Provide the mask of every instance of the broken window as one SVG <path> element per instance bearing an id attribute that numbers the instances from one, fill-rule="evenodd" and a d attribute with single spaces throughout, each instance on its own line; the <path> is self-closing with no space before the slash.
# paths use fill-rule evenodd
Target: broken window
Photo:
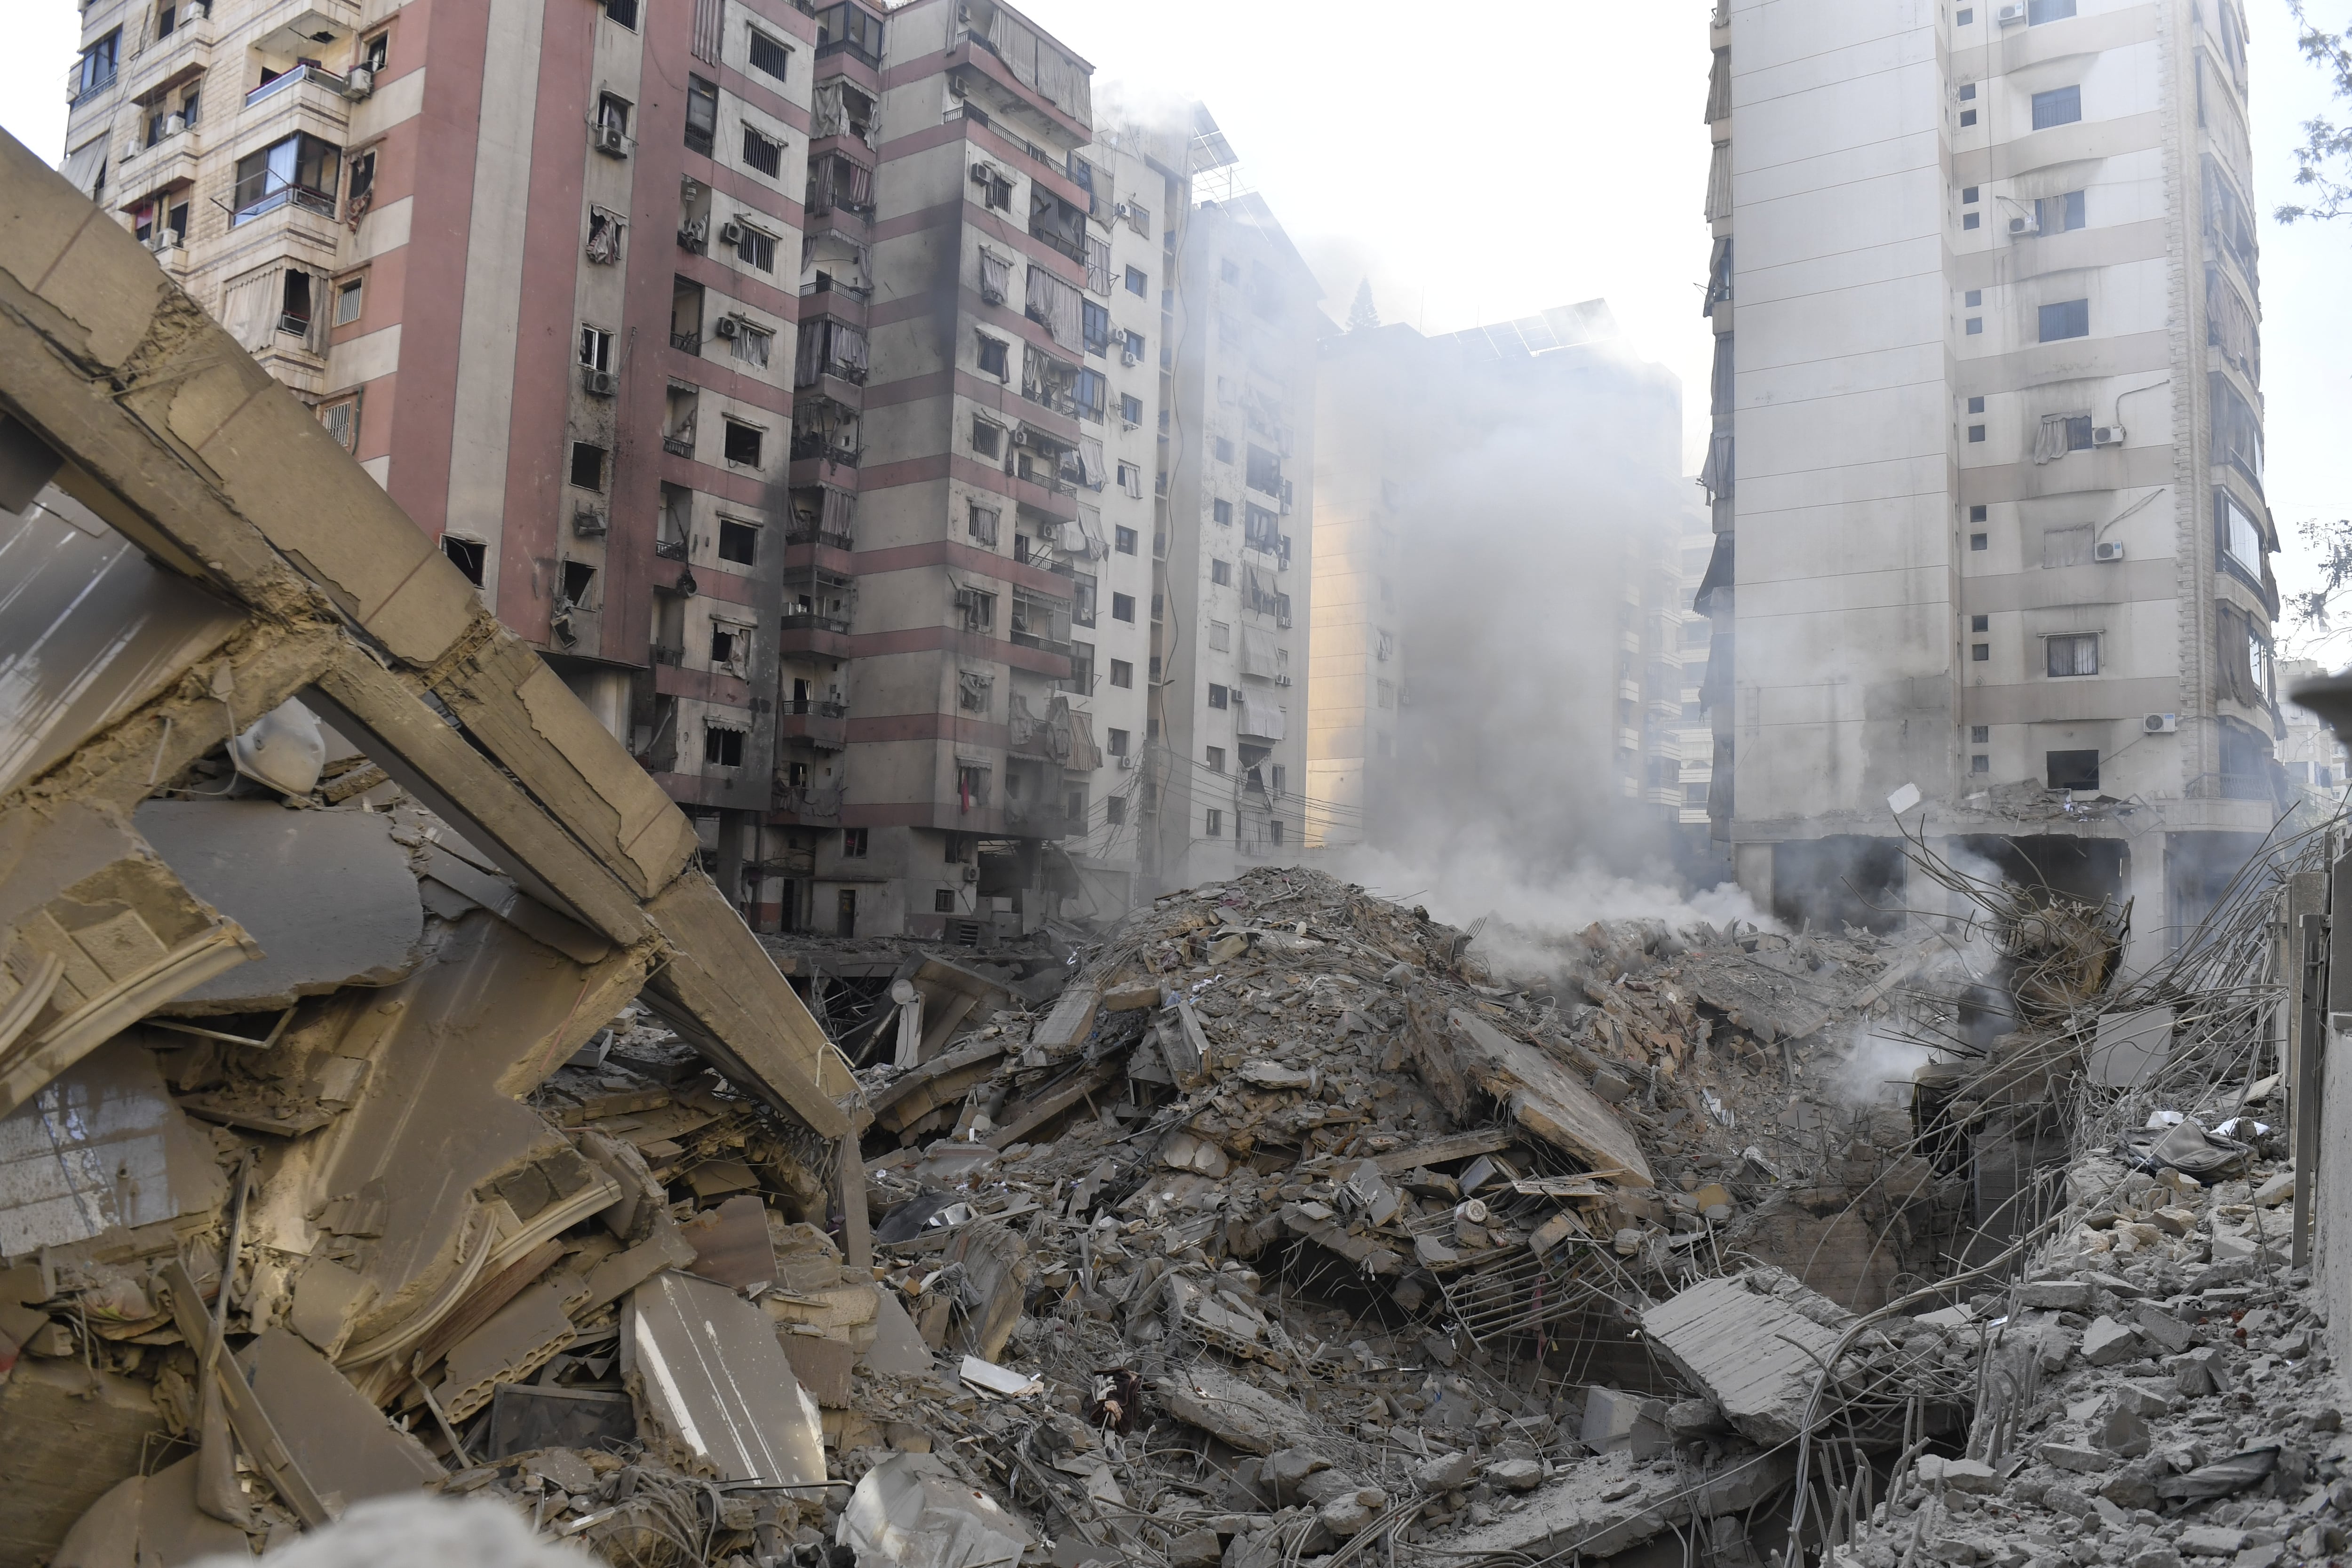
<path id="1" fill-rule="evenodd" d="M 1132 624 L 1135 619 L 1135 597 L 1131 595 L 1114 593 L 1112 596 L 1112 616 L 1116 620 Z"/>
<path id="2" fill-rule="evenodd" d="M 997 544 L 1000 516 L 1000 510 L 973 502 L 968 508 L 967 528 L 968 535 L 977 542 L 992 549 Z"/>
<path id="3" fill-rule="evenodd" d="M 707 766 L 735 768 L 743 765 L 746 734 L 742 730 L 706 723 L 704 762 Z"/>
<path id="4" fill-rule="evenodd" d="M 774 334 L 738 319 L 730 339 L 730 357 L 756 368 L 765 369 L 769 365 Z"/>
<path id="5" fill-rule="evenodd" d="M 478 588 L 484 584 L 486 569 L 487 551 L 483 542 L 460 538 L 455 535 L 444 534 L 441 542 L 443 554 Z"/>
<path id="6" fill-rule="evenodd" d="M 1282 489 L 1281 461 L 1279 454 L 1252 443 L 1248 447 L 1245 473 L 1245 483 L 1249 489 L 1278 496 Z"/>
<path id="7" fill-rule="evenodd" d="M 1125 461 L 1119 461 L 1117 466 L 1118 479 L 1121 489 L 1131 498 L 1141 499 L 1142 491 L 1139 466 Z"/>
<path id="8" fill-rule="evenodd" d="M 349 451 L 355 451 L 357 442 L 360 395 L 355 393 L 320 405 L 318 412 L 320 422 L 338 444 Z"/>
<path id="9" fill-rule="evenodd" d="M 958 705 L 961 710 L 983 715 L 991 711 L 993 679 L 989 673 L 961 669 L 958 673 Z"/>
<path id="10" fill-rule="evenodd" d="M 963 630 L 983 632 L 992 630 L 994 624 L 994 612 L 997 597 L 995 594 L 980 590 L 966 588 L 957 590 L 955 601 L 957 609 L 961 613 Z"/>
<path id="11" fill-rule="evenodd" d="M 1002 427 L 983 417 L 975 416 L 972 423 L 971 443 L 975 455 L 992 458 L 999 458 L 1002 452 Z"/>
<path id="12" fill-rule="evenodd" d="M 740 262 L 762 272 L 773 272 L 775 258 L 775 237 L 739 219 L 736 226 L 740 231 L 736 245 L 737 257 Z"/>
<path id="13" fill-rule="evenodd" d="M 312 274 L 289 267 L 282 275 L 281 306 L 278 326 L 278 332 L 305 340 L 311 340 L 315 324 Z"/>
<path id="14" fill-rule="evenodd" d="M 2054 197 L 2039 198 L 2034 202 L 2037 230 L 2044 235 L 2085 227 L 2084 192 L 2072 191 Z"/>
<path id="15" fill-rule="evenodd" d="M 1223 833 L 1223 811 L 1218 808 L 1206 808 L 1204 812 L 1203 831 L 1207 837 L 1220 837 Z M 1213 771 L 1223 771 L 1219 768 Z"/>
<path id="16" fill-rule="evenodd" d="M 2061 415 L 2043 416 L 2037 432 L 2033 458 L 2036 463 L 2045 463 L 2063 457 L 2073 451 L 2088 449 L 2092 445 L 2092 422 L 2090 415 Z"/>
<path id="17" fill-rule="evenodd" d="M 751 658 L 751 631 L 749 626 L 715 618 L 711 621 L 711 631 L 709 658 L 712 664 L 741 676 Z"/>
<path id="18" fill-rule="evenodd" d="M 1209 746 L 1204 749 L 1204 763 L 1208 772 L 1223 774 L 1225 771 L 1225 752 L 1223 748 L 1215 746 Z"/>
<path id="19" fill-rule="evenodd" d="M 2224 373 L 2209 372 L 2209 399 L 2211 425 L 2210 454 L 2212 464 L 2234 466 L 2259 485 L 2263 471 L 2262 431 L 2258 414 Z"/>
<path id="20" fill-rule="evenodd" d="M 2224 490 L 2217 490 L 2215 496 L 2217 542 L 2220 545 L 2223 564 L 2234 566 L 2259 588 L 2266 554 L 2261 526 L 2233 495 Z"/>
<path id="21" fill-rule="evenodd" d="M 604 485 L 604 465 L 606 454 L 604 448 L 588 442 L 575 442 L 572 445 L 569 476 L 571 484 L 578 488 L 601 492 Z"/>
<path id="22" fill-rule="evenodd" d="M 624 225 L 620 218 L 602 209 L 591 208 L 585 250 L 587 259 L 594 264 L 610 265 L 619 260 L 621 234 Z"/>
<path id="23" fill-rule="evenodd" d="M 590 325 L 582 325 L 579 336 L 578 363 L 586 369 L 598 372 L 610 372 L 613 332 Z"/>
<path id="24" fill-rule="evenodd" d="M 1089 235 L 1087 244 L 1087 287 L 1090 291 L 1106 296 L 1112 291 L 1111 258 L 1109 242 Z"/>
<path id="25" fill-rule="evenodd" d="M 2098 674 L 2098 636 L 2094 634 L 2053 635 L 2046 639 L 2046 672 L 2051 677 L 2093 676 Z"/>
<path id="26" fill-rule="evenodd" d="M 1133 684 L 1133 667 L 1131 661 L 1115 659 L 1109 661 L 1109 684 L 1115 688 L 1130 689 Z M 1118 618 L 1132 619 L 1130 601 L 1129 613 L 1127 616 Z M 1114 595 L 1115 601 L 1123 596 Z"/>
<path id="27" fill-rule="evenodd" d="M 761 466 L 764 433 L 760 428 L 729 417 L 725 419 L 724 453 L 726 460 L 730 463 L 756 468 Z"/>
<path id="28" fill-rule="evenodd" d="M 760 530 L 758 525 L 722 517 L 718 523 L 717 553 L 720 561 L 747 565 L 755 564 Z"/>
<path id="29" fill-rule="evenodd" d="M 980 374 L 992 376 L 1001 381 L 1009 380 L 1009 346 L 1006 342 L 984 332 L 977 332 L 977 363 Z"/>
<path id="30" fill-rule="evenodd" d="M 559 595 L 559 605 L 585 606 L 596 575 L 596 569 L 592 563 L 577 561 L 566 561 L 562 566 L 562 584 Z"/>
<path id="31" fill-rule="evenodd" d="M 2099 788 L 2099 752 L 2095 750 L 2047 751 L 2045 757 L 2047 788 L 2053 790 L 2084 790 L 2096 792 Z"/>

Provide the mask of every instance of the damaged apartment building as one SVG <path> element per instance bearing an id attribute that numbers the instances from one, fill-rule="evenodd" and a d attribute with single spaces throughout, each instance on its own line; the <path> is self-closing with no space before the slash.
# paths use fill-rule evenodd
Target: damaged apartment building
<path id="1" fill-rule="evenodd" d="M 1901 873 L 1883 802 L 1915 783 L 1943 832 L 2092 895 L 2136 898 L 2142 942 L 2191 925 L 2285 805 L 2271 656 L 2276 528 L 2263 500 L 2258 312 L 2243 12 L 2236 0 L 2042 0 L 1937 7 L 1895 24 L 1880 5 L 1849 2 L 1797 14 L 1752 0 L 1724 0 L 1712 17 L 1709 319 L 1716 335 L 1714 434 L 1704 474 L 1717 545 L 1699 596 L 1715 627 L 1705 697 L 1715 746 L 1710 816 L 1757 902 L 1795 917 L 1870 919 Z"/>
<path id="2" fill-rule="evenodd" d="M 1196 135 L 1094 137 L 1087 64 L 1002 5 L 799 5 L 744 0 L 492 7 L 459 17 L 352 0 L 99 0 L 86 9 L 62 170 L 300 398 L 696 821 L 704 864 L 761 928 L 961 937 L 1062 910 L 1122 910 L 1150 853 L 1138 791 L 1150 735 L 1152 540 L 1165 535 L 1171 298 Z M 1291 279 L 1282 296 L 1305 312 L 1313 290 Z M 687 61 L 678 81 L 646 61 Z"/>
<path id="3" fill-rule="evenodd" d="M 1309 724 L 1310 843 L 1333 846 L 1410 838 L 1428 817 L 1472 797 L 1489 797 L 1496 822 L 1540 812 L 1588 820 L 1586 806 L 1647 825 L 1660 854 L 1680 835 L 1685 805 L 1684 665 L 1682 532 L 1701 523 L 1681 476 L 1679 380 L 1632 352 L 1605 300 L 1594 300 L 1489 327 L 1427 338 L 1404 323 L 1364 325 L 1324 339 L 1318 364 L 1314 668 Z M 1601 672 L 1601 679 L 1559 683 L 1561 668 Z M 1525 722 L 1498 731 L 1497 712 Z"/>

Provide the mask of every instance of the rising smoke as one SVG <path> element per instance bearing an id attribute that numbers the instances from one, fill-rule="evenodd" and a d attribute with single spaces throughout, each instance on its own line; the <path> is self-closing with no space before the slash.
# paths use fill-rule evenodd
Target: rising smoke
<path id="1" fill-rule="evenodd" d="M 1705 858 L 1705 826 L 1681 829 L 1666 808 L 1627 796 L 1628 768 L 1645 781 L 1640 752 L 1652 698 L 1679 705 L 1685 682 L 1675 639 L 1659 637 L 1658 616 L 1689 596 L 1677 573 L 1685 543 L 1706 544 L 1699 492 L 1681 473 L 1680 383 L 1666 370 L 1639 359 L 1597 303 L 1551 314 L 1554 337 L 1589 331 L 1588 341 L 1529 354 L 1507 329 L 1478 340 L 1427 339 L 1402 325 L 1353 333 L 1331 345 L 1318 431 L 1322 461 L 1376 464 L 1398 531 L 1396 567 L 1366 594 L 1369 613 L 1399 633 L 1400 708 L 1370 714 L 1363 845 L 1328 855 L 1328 868 L 1392 898 L 1409 895 L 1451 923 L 1485 918 L 1533 933 L 1571 931 L 1602 918 L 1656 918 L 1674 927 L 1760 916 Z M 1350 447 L 1339 442 L 1339 427 L 1380 430 L 1378 439 Z M 1393 758 L 1380 756 L 1380 731 L 1393 734 Z"/>

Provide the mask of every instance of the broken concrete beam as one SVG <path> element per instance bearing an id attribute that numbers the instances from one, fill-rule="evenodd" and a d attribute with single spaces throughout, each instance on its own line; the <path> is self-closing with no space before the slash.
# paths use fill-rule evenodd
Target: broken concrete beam
<path id="1" fill-rule="evenodd" d="M 1286 1441 L 1286 1434 L 1296 1426 L 1296 1408 L 1208 1361 L 1200 1361 L 1161 1379 L 1155 1391 L 1168 1413 L 1247 1454 L 1269 1455 Z"/>
<path id="2" fill-rule="evenodd" d="M 1031 1047 L 1051 1058 L 1074 1052 L 1083 1046 L 1093 1031 L 1102 998 L 1098 982 L 1081 975 L 1066 987 L 1045 1020 L 1032 1030 Z"/>
<path id="3" fill-rule="evenodd" d="M 1794 1447 L 1784 1447 L 1727 1463 L 1695 1480 L 1689 1475 L 1659 1472 L 1623 1455 L 1565 1467 L 1512 1512 L 1488 1524 L 1475 1526 L 1449 1539 L 1446 1550 L 1501 1558 L 1523 1552 L 1534 1558 L 1574 1552 L 1588 1561 L 1609 1557 L 1666 1532 L 1668 1520 L 1685 1524 L 1695 1514 L 1705 1520 L 1744 1511 L 1789 1485 L 1794 1475 Z"/>
<path id="4" fill-rule="evenodd" d="M 1805 1406 L 1822 1369 L 1835 1352 L 1841 1333 L 1813 1321 L 1777 1297 L 1756 1293 L 1739 1278 L 1704 1280 L 1642 1313 L 1642 1332 L 1706 1395 L 1714 1399 L 1732 1426 L 1756 1442 L 1773 1445 L 1794 1438 L 1801 1429 Z"/>
<path id="5" fill-rule="evenodd" d="M 1523 1129 L 1583 1163 L 1595 1173 L 1627 1187 L 1648 1188 L 1654 1183 L 1637 1139 L 1574 1072 L 1537 1047 L 1502 1033 L 1477 1015 L 1457 1008 L 1445 1016 L 1449 1037 L 1424 1048 L 1423 1057 L 1440 1049 L 1457 1052 L 1459 1070 L 1488 1095 L 1505 1103 L 1513 1120 Z"/>
<path id="6" fill-rule="evenodd" d="M 2094 1307 L 2093 1288 L 2087 1281 L 2068 1279 L 2030 1281 L 2020 1286 L 2018 1300 L 2021 1307 L 2035 1310 L 2087 1312 Z"/>

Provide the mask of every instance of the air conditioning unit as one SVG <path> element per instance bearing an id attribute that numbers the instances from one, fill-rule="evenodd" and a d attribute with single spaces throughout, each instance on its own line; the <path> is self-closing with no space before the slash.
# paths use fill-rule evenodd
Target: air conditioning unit
<path id="1" fill-rule="evenodd" d="M 2009 231 L 2013 237 L 2035 236 L 2041 232 L 2039 217 L 2035 214 L 2011 217 L 2009 221 Z"/>
<path id="2" fill-rule="evenodd" d="M 373 84 L 373 70 L 366 67 L 355 67 L 347 75 L 342 91 L 344 98 L 355 101 L 363 100 L 372 94 Z"/>
<path id="3" fill-rule="evenodd" d="M 1999 5 L 1995 11 L 1995 21 L 1998 26 L 2005 26 L 2025 23 L 2028 18 L 2028 6 L 2022 3 Z"/>
<path id="4" fill-rule="evenodd" d="M 948 89 L 951 97 L 961 99 L 969 96 L 970 89 L 969 83 L 960 76 L 950 76 L 948 82 Z"/>
<path id="5" fill-rule="evenodd" d="M 610 397 L 615 395 L 617 388 L 617 378 L 614 373 L 583 367 L 583 391 L 590 395 L 599 397 Z"/>
<path id="6" fill-rule="evenodd" d="M 730 246 L 739 246 L 744 237 L 745 232 L 744 226 L 739 221 L 730 220 L 720 227 L 719 237 L 721 243 Z"/>
<path id="7" fill-rule="evenodd" d="M 184 113 L 174 112 L 167 118 L 163 131 L 164 138 L 176 136 L 185 132 L 188 126 Z"/>
<path id="8" fill-rule="evenodd" d="M 1274 684 L 1278 687 L 1290 687 L 1293 683 L 1293 678 L 1286 673 L 1274 677 Z"/>
<path id="9" fill-rule="evenodd" d="M 713 331 L 717 337 L 731 339 L 739 335 L 741 324 L 740 319 L 733 316 L 722 316 L 714 323 Z"/>
<path id="10" fill-rule="evenodd" d="M 608 520 L 604 512 L 595 509 L 584 506 L 576 510 L 573 521 L 573 532 L 577 538 L 604 538 L 608 532 Z"/>
<path id="11" fill-rule="evenodd" d="M 2094 560 L 2102 563 L 2118 562 L 2126 558 L 2126 550 L 2124 544 L 2118 542 L 2103 542 L 2094 545 Z"/>
<path id="12" fill-rule="evenodd" d="M 979 879 L 979 868 L 974 865 L 966 865 L 961 868 L 961 879 L 967 883 L 975 883 Z"/>
<path id="13" fill-rule="evenodd" d="M 2095 426 L 2092 432 L 2092 443 L 2094 447 L 2122 446 L 2125 440 L 2125 431 L 2121 426 Z"/>
<path id="14" fill-rule="evenodd" d="M 1133 770 L 1139 766 L 1138 759 L 1132 755 L 1119 755 L 1117 760 L 1117 766 L 1122 770 Z"/>
<path id="15" fill-rule="evenodd" d="M 593 127 L 593 144 L 598 152 L 615 157 L 626 157 L 629 152 L 628 138 L 620 125 L 610 122 L 599 122 Z"/>
<path id="16" fill-rule="evenodd" d="M 2149 734 L 2174 733 L 2178 729 L 2178 715 L 2173 713 L 2150 713 L 2145 716 L 2143 722 L 2144 732 Z"/>

